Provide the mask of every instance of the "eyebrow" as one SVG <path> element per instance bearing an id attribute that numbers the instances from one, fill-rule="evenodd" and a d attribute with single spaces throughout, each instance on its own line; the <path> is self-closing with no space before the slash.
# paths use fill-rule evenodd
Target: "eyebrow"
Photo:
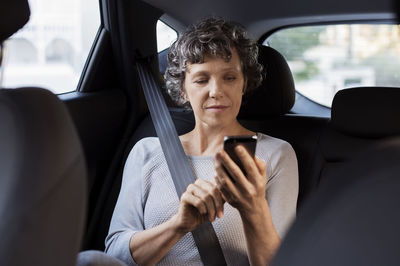
<path id="1" fill-rule="evenodd" d="M 196 72 L 192 75 L 196 76 L 201 75 L 205 75 L 209 74 L 209 71 L 205 70 L 201 70 Z M 224 68 L 220 69 L 221 73 L 223 71 L 237 71 L 239 70 L 235 67 L 226 67 L 228 68 Z M 190 69 L 188 67 L 186 70 L 187 73 L 191 73 Z"/>

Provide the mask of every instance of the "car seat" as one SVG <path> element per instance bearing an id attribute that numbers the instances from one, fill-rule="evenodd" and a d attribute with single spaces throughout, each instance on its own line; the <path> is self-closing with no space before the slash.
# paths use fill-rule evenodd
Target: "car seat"
<path id="1" fill-rule="evenodd" d="M 315 157 L 313 162 L 314 168 L 310 178 L 316 180 L 317 184 L 323 183 L 328 177 L 330 172 L 334 172 L 339 165 L 344 163 L 371 146 L 383 139 L 400 135 L 400 125 L 399 121 L 400 113 L 400 106 L 397 104 L 400 99 L 400 88 L 382 87 L 358 87 L 339 91 L 335 96 L 332 105 L 332 111 L 331 120 L 323 131 Z"/>
<path id="2" fill-rule="evenodd" d="M 380 265 L 400 265 L 400 254 L 398 250 L 400 216 L 398 209 L 400 198 L 400 181 L 399 177 L 400 169 L 400 137 L 379 141 L 339 167 L 335 171 L 330 173 L 326 181 L 315 194 L 313 194 L 305 204 L 295 223 L 289 231 L 274 260 L 273 266 L 300 265 L 314 266 L 321 265 L 328 266 L 339 265 L 346 266 L 361 265 L 365 266 Z"/>
<path id="3" fill-rule="evenodd" d="M 398 265 L 400 261 L 397 245 L 400 234 L 398 227 L 400 220 L 397 210 L 400 200 L 398 192 L 400 188 L 399 176 L 400 146 L 400 108 L 398 104 L 400 97 L 400 88 L 380 87 L 359 87 L 339 91 L 334 98 L 332 106 L 332 118 L 322 134 L 315 160 L 315 179 L 319 180 L 318 189 L 305 204 L 284 241 L 275 261 L 275 265 Z"/>
<path id="4" fill-rule="evenodd" d="M 86 168 L 80 141 L 72 121 L 66 108 L 57 96 L 46 90 L 38 88 L 17 88 L 15 89 L 0 89 L 0 233 L 2 240 L 0 247 L 0 265 L 14 266 L 27 265 L 74 265 L 79 248 L 83 232 L 86 197 Z M 10 36 L 26 23 L 30 14 L 28 2 L 23 0 L 2 1 L 0 5 L 0 43 Z"/>

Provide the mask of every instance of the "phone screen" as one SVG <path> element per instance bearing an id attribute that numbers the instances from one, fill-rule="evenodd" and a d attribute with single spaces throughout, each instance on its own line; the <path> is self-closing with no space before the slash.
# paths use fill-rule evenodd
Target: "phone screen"
<path id="1" fill-rule="evenodd" d="M 235 163 L 237 164 L 244 174 L 246 176 L 246 172 L 242 163 L 238 156 L 236 155 L 235 148 L 239 144 L 246 148 L 246 149 L 253 158 L 255 155 L 256 146 L 257 140 L 257 136 L 255 135 L 253 136 L 228 136 L 224 137 L 224 149 Z"/>

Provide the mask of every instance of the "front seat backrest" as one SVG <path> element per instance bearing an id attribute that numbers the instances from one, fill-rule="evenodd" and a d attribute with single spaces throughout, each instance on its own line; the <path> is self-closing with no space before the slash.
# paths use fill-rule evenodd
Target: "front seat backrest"
<path id="1" fill-rule="evenodd" d="M 47 90 L 36 88 L 19 88 L 17 89 L 0 89 L 0 233 L 1 237 L 0 252 L 0 265 L 14 266 L 27 265 L 40 265 L 44 266 L 57 265 L 74 265 L 80 245 L 84 224 L 84 217 L 86 202 L 86 168 L 80 142 L 72 121 L 63 103 L 53 94 Z M 29 17 L 29 8 L 27 0 L 14 0 L 0 2 L 0 43 L 25 24 Z"/>
<path id="2" fill-rule="evenodd" d="M 81 238 L 83 231 L 86 194 L 86 170 L 81 146 L 73 124 L 64 105 L 55 95 L 48 91 L 36 88 L 22 88 L 13 90 L 0 89 L 0 233 L 2 240 L 0 247 L 0 265 L 73 265 L 76 255 L 79 250 Z"/>
<path id="3" fill-rule="evenodd" d="M 336 172 L 331 172 L 327 182 L 322 185 L 319 190 L 306 201 L 294 224 L 288 233 L 275 258 L 273 266 L 287 266 L 291 265 L 306 266 L 328 266 L 339 265 L 343 266 L 358 265 L 368 266 L 377 265 L 400 265 L 400 254 L 397 249 L 400 236 L 400 214 L 398 210 L 400 199 L 400 181 L 399 177 L 400 169 L 400 137 L 380 141 L 362 153 L 338 167 Z"/>
<path id="4" fill-rule="evenodd" d="M 21 88 L 17 89 L 0 89 L 0 233 L 2 240 L 0 251 L 0 265 L 73 265 L 76 255 L 79 250 L 81 238 L 83 231 L 86 194 L 86 170 L 81 146 L 73 124 L 63 103 L 53 94 L 46 90 L 35 88 Z"/>
<path id="5" fill-rule="evenodd" d="M 316 168 L 316 174 L 318 175 L 319 183 L 325 182 L 328 177 L 330 172 L 336 171 L 337 166 L 347 161 L 359 153 L 363 153 L 366 148 L 373 145 L 383 139 L 400 136 L 400 125 L 399 121 L 400 113 L 400 106 L 397 104 L 400 99 L 400 88 L 390 87 L 358 87 L 339 91 L 335 96 L 332 105 L 332 114 L 330 122 L 322 134 L 319 149 L 319 155 L 315 158 L 320 158 L 323 162 L 320 169 Z"/>

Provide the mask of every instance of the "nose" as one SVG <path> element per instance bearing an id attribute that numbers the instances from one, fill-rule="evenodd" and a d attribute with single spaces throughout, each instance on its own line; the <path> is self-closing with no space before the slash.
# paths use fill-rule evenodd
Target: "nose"
<path id="1" fill-rule="evenodd" d="M 209 97 L 212 98 L 219 98 L 223 96 L 223 88 L 222 82 L 219 81 L 215 79 L 211 81 L 209 87 Z"/>

